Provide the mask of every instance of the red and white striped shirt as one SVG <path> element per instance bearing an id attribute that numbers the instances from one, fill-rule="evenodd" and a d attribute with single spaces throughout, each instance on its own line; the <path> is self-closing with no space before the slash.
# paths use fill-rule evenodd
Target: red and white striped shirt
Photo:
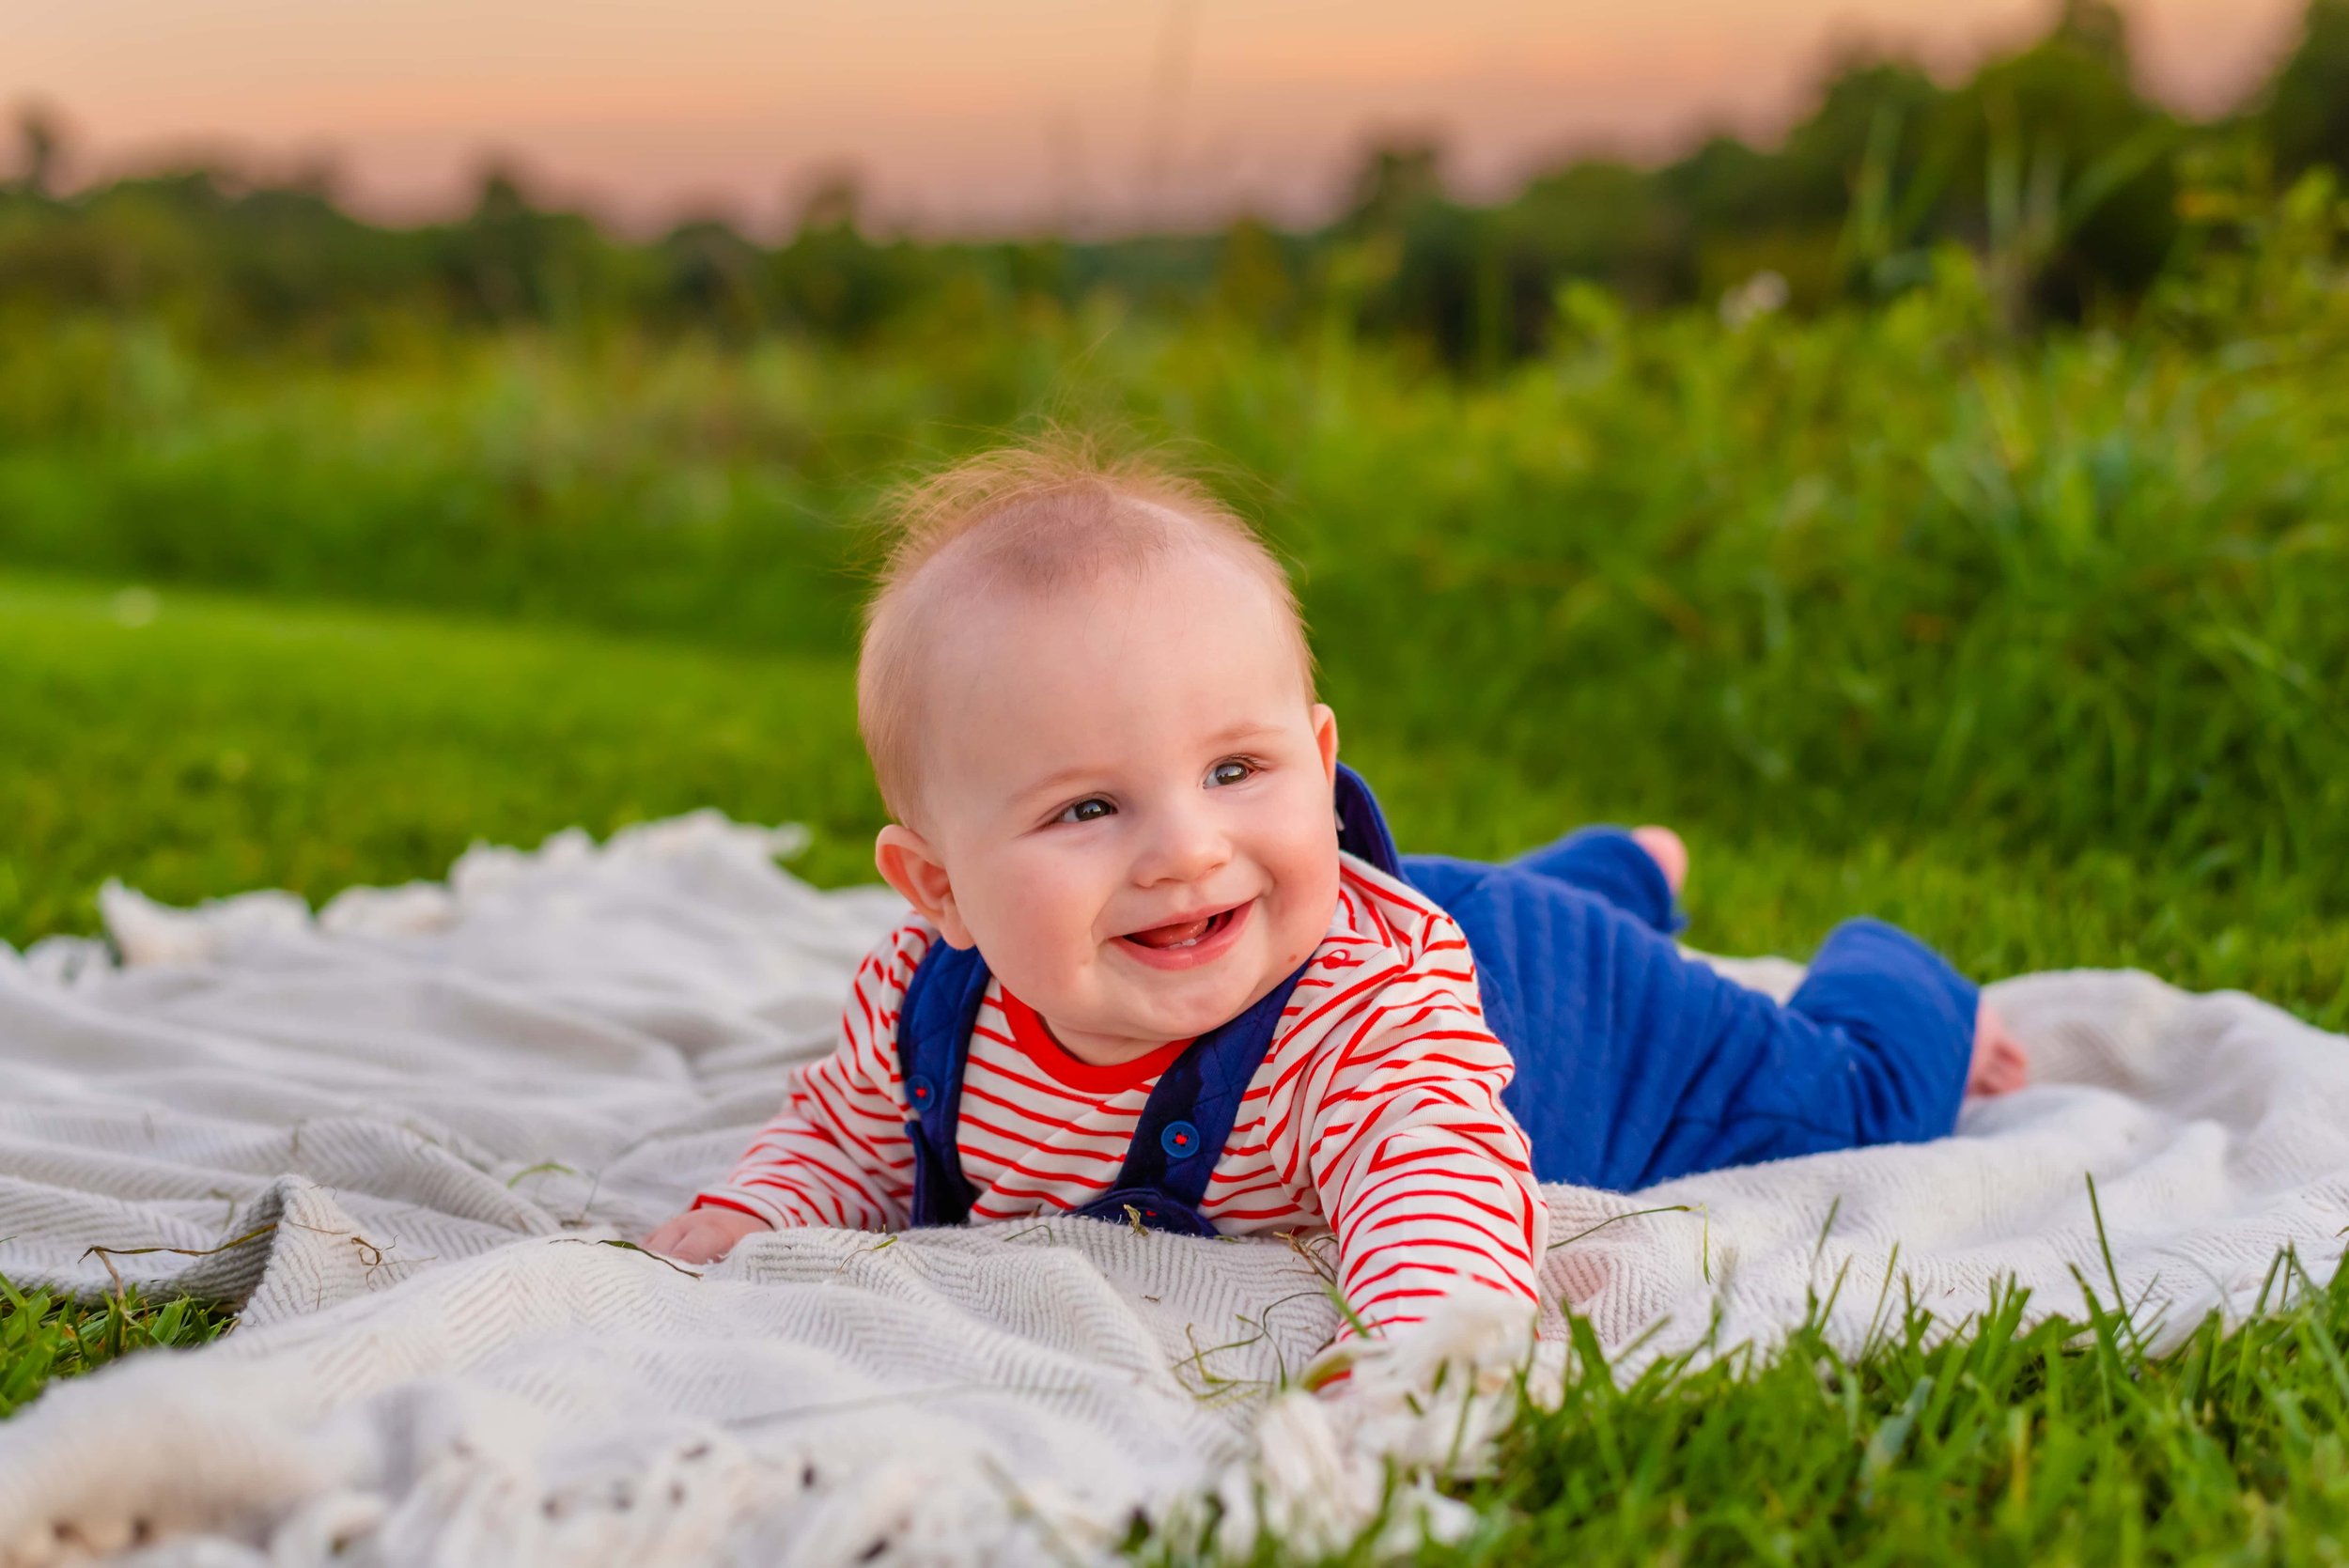
<path id="1" fill-rule="evenodd" d="M 1268 1054 L 1247 1089 L 1200 1211 L 1223 1234 L 1327 1229 L 1336 1235 L 1340 1290 L 1364 1323 L 1390 1326 L 1417 1319 L 1425 1299 L 1474 1285 L 1532 1300 L 1548 1220 L 1523 1133 L 1499 1101 L 1514 1064 L 1484 1022 L 1470 952 L 1451 916 L 1400 881 L 1346 856 L 1333 922 L 1285 1008 Z M 700 1192 L 695 1203 L 730 1205 L 777 1227 L 804 1224 L 886 1231 L 907 1224 L 914 1164 L 895 1034 L 901 999 L 936 930 L 915 920 L 884 938 L 859 968 L 835 1052 L 802 1071 L 782 1111 L 758 1133 L 724 1185 Z M 971 1218 L 994 1221 L 1069 1210 L 1106 1193 L 1121 1168 L 1150 1090 L 1187 1043 L 1177 1041 L 1128 1064 L 1096 1066 L 1069 1055 L 1027 1006 L 990 981 L 972 1031 L 957 1127 L 962 1172 L 977 1192 Z"/>

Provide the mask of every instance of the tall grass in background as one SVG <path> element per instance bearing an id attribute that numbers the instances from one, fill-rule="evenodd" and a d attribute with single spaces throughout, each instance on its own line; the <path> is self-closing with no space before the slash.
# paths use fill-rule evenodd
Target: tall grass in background
<path id="1" fill-rule="evenodd" d="M 19 334 L 0 366 L 0 563 L 523 616 L 747 649 L 847 650 L 865 517 L 885 483 L 1048 418 L 1170 442 L 1263 520 L 1297 564 L 1332 697 L 1388 747 L 1453 759 L 1470 800 L 1480 769 L 1574 781 L 1586 800 L 1836 845 L 1866 832 L 1956 830 L 1997 850 L 2166 857 L 2217 881 L 2349 864 L 2349 317 L 2333 256 L 2342 206 L 2320 176 L 2248 234 L 2166 281 L 2127 326 L 2010 337 L 1973 263 L 1948 252 L 1931 282 L 1875 310 L 1727 324 L 1707 312 L 1633 318 L 1587 287 L 1563 297 L 1562 343 L 1547 357 L 1483 382 L 1444 379 L 1339 331 L 1283 343 L 1209 318 L 1176 327 L 1126 317 L 1112 302 L 1005 320 L 940 318 L 852 352 L 789 342 L 424 336 L 364 361 L 194 359 L 155 323 L 83 317 Z M 2317 872 L 2318 907 L 2349 908 L 2349 878 Z"/>
<path id="2" fill-rule="evenodd" d="M 2349 1013 L 2349 341 L 2348 210 L 2320 175 L 2278 207 L 2222 213 L 2125 320 L 2024 338 L 2005 330 L 1999 269 L 1942 253 L 1928 282 L 1876 308 L 1810 317 L 1629 316 L 1596 289 L 1566 289 L 1545 357 L 1466 380 L 1331 323 L 1278 340 L 1235 319 L 1144 318 L 1112 302 L 908 319 L 860 348 L 627 333 L 453 334 L 388 314 L 365 352 L 198 353 L 162 318 L 86 315 L 0 318 L 0 941 L 89 926 L 97 880 L 120 874 L 173 900 L 279 884 L 319 899 L 350 883 L 437 874 L 472 835 L 519 843 L 576 820 L 599 831 L 702 804 L 811 823 L 817 880 L 863 877 L 879 806 L 855 742 L 846 658 L 872 504 L 892 479 L 1049 420 L 1163 442 L 1266 524 L 1296 565 L 1344 733 L 1414 845 L 1471 854 L 1513 850 L 1575 815 L 1683 818 L 1699 848 L 1697 933 L 1719 949 L 1795 951 L 1854 908 L 1900 920 L 1984 977 L 2069 963 L 2142 963 L 2189 986 L 2246 986 L 2337 1029 Z M 2151 1358 L 2113 1314 L 2024 1327 L 2011 1294 L 1946 1343 L 1913 1311 L 1864 1357 L 1842 1358 L 1807 1329 L 1781 1356 L 1655 1369 L 1620 1389 L 1590 1355 L 1560 1410 L 1523 1421 L 1474 1503 L 1477 1531 L 1436 1560 L 2331 1560 L 2348 1505 L 2345 1273 L 2275 1316 Z M 0 1417 L 60 1374 L 221 1331 L 225 1310 L 124 1300 L 80 1308 L 0 1282 Z"/>

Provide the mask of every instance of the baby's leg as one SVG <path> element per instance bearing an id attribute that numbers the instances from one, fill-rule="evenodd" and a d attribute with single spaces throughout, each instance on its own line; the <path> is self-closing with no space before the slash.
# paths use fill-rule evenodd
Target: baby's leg
<path id="1" fill-rule="evenodd" d="M 1976 1033 L 1967 1089 L 1968 1094 L 1987 1096 L 2003 1094 L 2023 1087 L 2029 1077 L 2029 1054 L 2002 1018 L 1986 1001 L 1978 1007 Z"/>
<path id="2" fill-rule="evenodd" d="M 1675 896 L 1685 889 L 1689 862 L 1688 851 L 1681 836 L 1670 828 L 1658 825 L 1647 825 L 1630 830 L 1630 836 L 1657 864 Z"/>
<path id="3" fill-rule="evenodd" d="M 1412 879 L 1459 921 L 1476 958 L 1487 1019 L 1517 1060 L 1517 1075 L 1503 1099 L 1529 1134 L 1539 1178 L 1625 1190 L 1701 1170 L 1833 1149 L 1937 1137 L 1953 1130 L 1977 1030 L 1974 988 L 1921 943 L 1874 921 L 1847 923 L 1821 949 L 1806 985 L 1784 1005 L 1689 959 L 1640 914 L 1537 871 L 1409 859 Z"/>
<path id="4" fill-rule="evenodd" d="M 1687 873 L 1688 858 L 1685 846 L 1672 830 L 1652 826 L 1627 831 L 1608 825 L 1582 828 L 1545 847 L 1529 852 L 1509 863 L 1602 899 L 1662 934 L 1672 934 L 1688 924 L 1676 906 L 1676 896 Z"/>

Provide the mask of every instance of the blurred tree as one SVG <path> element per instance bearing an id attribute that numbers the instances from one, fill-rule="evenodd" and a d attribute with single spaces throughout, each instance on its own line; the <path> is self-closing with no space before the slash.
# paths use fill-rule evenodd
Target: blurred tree
<path id="1" fill-rule="evenodd" d="M 1276 334 L 1292 325 L 1299 289 L 1282 237 L 1258 218 L 1244 216 L 1233 222 L 1221 237 L 1215 285 L 1215 303 L 1224 314 L 1258 332 Z"/>
<path id="2" fill-rule="evenodd" d="M 2140 97 L 2132 83 L 2124 19 L 2107 0 L 2065 0 L 2055 30 L 2029 49 L 1988 64 L 1950 98 L 1927 128 L 1928 158 L 1944 161 L 1952 172 L 1952 194 L 1943 210 L 1944 227 L 1980 249 L 2004 318 L 2017 327 L 2044 314 L 2077 318 L 2099 299 L 2134 297 L 2156 275 L 2175 240 L 2178 129 L 2170 116 Z"/>
<path id="3" fill-rule="evenodd" d="M 16 117 L 18 150 L 17 186 L 25 193 L 42 198 L 54 198 L 58 163 L 67 137 L 61 118 L 46 105 L 30 101 L 20 108 Z"/>
<path id="4" fill-rule="evenodd" d="M 535 207 L 513 168 L 494 162 L 484 170 L 474 209 L 464 221 L 439 231 L 441 271 L 455 308 L 461 315 L 490 319 L 577 325 L 600 313 L 614 289 L 604 287 L 616 261 L 615 249 L 589 219 L 580 214 Z"/>
<path id="5" fill-rule="evenodd" d="M 2061 0 L 2053 37 L 2100 62 L 2110 71 L 2125 76 L 2130 63 L 2126 18 L 2114 0 Z"/>
<path id="6" fill-rule="evenodd" d="M 1873 155 L 1895 158 L 1894 167 L 1912 178 L 1921 172 L 1914 149 L 1904 151 L 1907 129 L 1928 123 L 1949 97 L 1922 70 L 1908 62 L 1849 58 L 1825 83 L 1817 109 L 1791 131 L 1776 158 L 1777 178 L 1770 182 L 1777 220 L 1814 226 L 1841 225 L 1854 195 L 1854 186 Z"/>
<path id="7" fill-rule="evenodd" d="M 1501 216 L 1510 256 L 1511 289 L 1521 347 L 1540 341 L 1558 283 L 1566 276 L 1600 282 L 1626 300 L 1653 306 L 1683 296 L 1691 282 L 1688 208 L 1672 200 L 1662 182 L 1626 163 L 1594 159 L 1536 179 Z M 1738 154 L 1725 151 L 1708 156 L 1734 158 Z"/>
<path id="8" fill-rule="evenodd" d="M 2322 163 L 2349 174 L 2349 0 L 2309 0 L 2299 42 L 2270 85 L 2260 118 L 2279 166 L 2294 172 Z"/>
<path id="9" fill-rule="evenodd" d="M 1417 341 L 1455 365 L 1468 363 L 1476 353 L 1479 289 L 1492 286 L 1479 253 L 1493 238 L 1472 213 L 1448 200 L 1443 190 L 1440 146 L 1417 138 L 1370 147 L 1353 182 L 1351 203 L 1330 233 L 1340 251 L 1350 250 L 1332 275 L 1357 329 Z"/>
<path id="10" fill-rule="evenodd" d="M 920 287 L 899 257 L 869 241 L 861 228 L 863 202 L 860 181 L 851 170 L 832 169 L 820 172 L 801 194 L 792 240 L 768 257 L 761 272 L 761 289 L 773 303 L 778 318 L 813 334 L 853 339 L 863 336 L 909 303 Z"/>
<path id="11" fill-rule="evenodd" d="M 822 171 L 808 187 L 799 205 L 795 227 L 797 232 L 847 230 L 860 231 L 863 201 L 860 179 L 853 170 L 838 168 Z"/>
<path id="12" fill-rule="evenodd" d="M 665 308 L 688 320 L 708 322 L 739 334 L 755 331 L 764 319 L 757 282 L 764 253 L 723 220 L 712 217 L 680 224 L 662 238 L 659 246 L 665 267 Z"/>
<path id="13" fill-rule="evenodd" d="M 1394 232 L 1403 228 L 1421 209 L 1443 201 L 1440 145 L 1430 139 L 1415 138 L 1371 147 L 1354 180 L 1350 204 L 1338 227 L 1361 232 Z"/>
<path id="14" fill-rule="evenodd" d="M 848 343 L 901 326 L 947 341 L 978 312 L 1068 312 L 1104 300 L 1157 316 L 1213 311 L 1268 332 L 1392 337 L 1456 370 L 1493 370 L 1550 342 L 1571 284 L 1590 282 L 1635 309 L 1713 301 L 1774 272 L 1792 309 L 1881 297 L 1923 281 L 1952 241 L 1973 250 L 2004 318 L 2016 328 L 2135 305 L 2180 249 L 2180 167 L 2223 145 L 2263 169 L 2267 143 L 2286 179 L 2310 164 L 2349 164 L 2349 0 L 2310 0 L 2302 39 L 2253 112 L 2215 127 L 2183 127 L 2135 89 L 2124 17 L 2108 0 L 2058 0 L 2047 35 L 1947 88 L 1903 60 L 1844 57 L 1821 81 L 1815 106 L 1772 147 L 1716 135 L 1661 168 L 1595 157 L 1563 163 L 1500 204 L 1470 207 L 1446 194 L 1441 147 L 1421 135 L 1365 147 L 1339 217 L 1318 228 L 1283 233 L 1250 219 L 1204 234 L 961 243 L 874 238 L 853 172 L 828 169 L 803 187 L 788 241 L 765 246 L 717 221 L 685 224 L 648 244 L 610 238 L 583 215 L 539 208 L 512 169 L 488 167 L 470 213 L 420 228 L 376 228 L 341 210 L 324 171 L 272 184 L 216 168 L 144 175 L 65 196 L 58 187 L 66 133 L 54 116 L 31 106 L 18 112 L 14 178 L 0 187 L 0 313 L 138 312 L 212 344 L 249 349 L 428 341 L 450 327 L 528 323 L 569 331 L 719 329 L 729 337 L 778 328 Z M 2230 246 L 2243 225 L 2197 219 L 2190 244 Z"/>

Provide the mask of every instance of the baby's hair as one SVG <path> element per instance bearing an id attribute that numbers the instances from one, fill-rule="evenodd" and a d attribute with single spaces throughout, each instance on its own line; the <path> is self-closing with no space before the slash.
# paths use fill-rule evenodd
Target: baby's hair
<path id="1" fill-rule="evenodd" d="M 1107 457 L 1091 439 L 1058 433 L 967 458 L 895 491 L 885 512 L 890 543 L 864 612 L 858 675 L 859 723 L 884 801 L 895 818 L 906 821 L 918 798 L 919 666 L 924 623 L 959 602 L 1003 589 L 1046 594 L 1092 582 L 1106 572 L 1136 573 L 1185 546 L 1212 550 L 1259 579 L 1292 634 L 1309 701 L 1314 669 L 1300 612 L 1287 574 L 1253 528 L 1197 482 L 1144 457 Z M 925 569 L 948 555 L 962 579 L 947 596 Z"/>

